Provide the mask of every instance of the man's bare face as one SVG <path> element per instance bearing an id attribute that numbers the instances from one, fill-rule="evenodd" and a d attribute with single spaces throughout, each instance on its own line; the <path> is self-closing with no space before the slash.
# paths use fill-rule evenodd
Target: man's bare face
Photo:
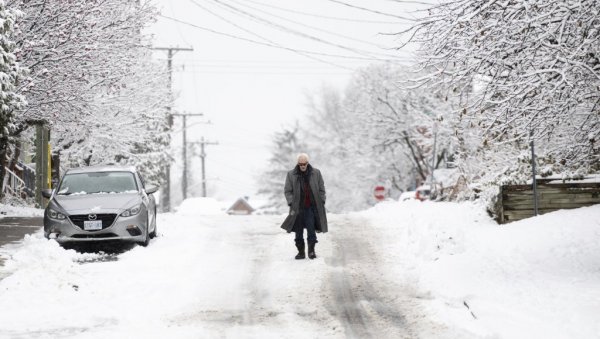
<path id="1" fill-rule="evenodd" d="M 298 161 L 298 165 L 301 171 L 304 172 L 307 170 L 308 162 L 308 160 L 304 158 L 300 158 Z"/>

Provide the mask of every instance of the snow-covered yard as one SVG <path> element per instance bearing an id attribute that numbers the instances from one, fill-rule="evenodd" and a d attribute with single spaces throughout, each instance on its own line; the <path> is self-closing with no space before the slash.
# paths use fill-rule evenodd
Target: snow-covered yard
<path id="1" fill-rule="evenodd" d="M 320 236 L 316 260 L 296 261 L 292 236 L 278 227 L 284 216 L 229 216 L 218 210 L 210 200 L 188 199 L 177 212 L 159 215 L 159 236 L 146 248 L 137 246 L 121 254 L 81 253 L 61 248 L 53 241 L 46 241 L 40 232 L 25 238 L 24 242 L 0 248 L 0 254 L 7 259 L 0 272 L 0 337 L 99 338 L 121 337 L 178 338 L 228 337 L 235 338 L 331 338 L 354 337 L 404 338 L 599 338 L 600 331 L 600 206 L 557 212 L 501 226 L 494 223 L 479 206 L 471 203 L 385 202 L 363 212 L 330 216 L 330 232 Z"/>

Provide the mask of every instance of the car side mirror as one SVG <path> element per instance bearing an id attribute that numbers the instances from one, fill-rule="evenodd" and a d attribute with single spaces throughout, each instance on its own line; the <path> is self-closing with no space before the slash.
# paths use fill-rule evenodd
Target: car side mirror
<path id="1" fill-rule="evenodd" d="M 42 196 L 46 198 L 50 198 L 52 195 L 53 190 L 51 189 L 43 189 L 41 192 Z"/>
<path id="2" fill-rule="evenodd" d="M 156 192 L 160 189 L 159 188 L 158 186 L 148 186 L 145 190 L 145 191 L 147 194 L 151 194 Z"/>

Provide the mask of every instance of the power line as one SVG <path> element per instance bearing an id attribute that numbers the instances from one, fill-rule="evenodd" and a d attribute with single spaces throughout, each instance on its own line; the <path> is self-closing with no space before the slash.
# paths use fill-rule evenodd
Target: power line
<path id="1" fill-rule="evenodd" d="M 365 44 L 373 46 L 382 49 L 385 48 L 370 41 L 366 41 L 352 37 L 347 36 L 324 29 L 311 26 L 291 19 L 274 14 L 240 2 L 235 0 L 231 0 L 231 1 L 240 5 L 279 19 L 287 21 L 292 23 L 298 25 L 314 30 L 318 31 L 345 39 Z M 382 54 L 388 56 L 390 55 Z"/>
<path id="2" fill-rule="evenodd" d="M 243 31 L 261 39 L 270 43 L 274 44 L 273 42 L 266 38 L 245 28 L 241 27 L 241 26 L 234 23 L 220 15 L 210 10 L 193 0 L 190 0 L 193 4 L 214 16 L 215 16 L 225 22 Z"/>
<path id="3" fill-rule="evenodd" d="M 182 39 L 182 41 L 188 45 L 192 45 L 190 44 L 189 44 L 184 36 L 181 31 L 179 26 L 176 27 L 176 28 L 180 38 Z M 170 0 L 169 2 L 169 6 L 171 10 L 171 13 L 175 13 L 173 6 L 173 4 Z"/>
<path id="4" fill-rule="evenodd" d="M 217 14 L 202 6 L 193 0 L 189 0 L 194 4 L 202 9 L 224 21 L 237 28 L 261 39 L 277 46 L 281 46 L 280 45 L 270 40 L 251 31 L 240 26 L 221 16 Z M 350 71 L 350 68 L 333 63 L 326 60 L 320 59 L 306 54 L 302 52 L 294 52 L 311 59 L 328 64 L 332 66 L 346 69 Z"/>
<path id="5" fill-rule="evenodd" d="M 385 59 L 369 57 L 364 57 L 343 55 L 310 51 L 306 50 L 297 49 L 258 41 L 238 36 L 231 34 L 218 31 L 191 23 L 182 20 L 159 14 L 158 16 L 172 21 L 190 26 L 195 28 L 201 30 L 212 33 L 218 35 L 224 36 L 235 39 L 268 47 L 276 48 L 294 52 L 301 52 L 309 54 L 331 57 L 337 58 L 357 60 L 374 61 L 399 61 L 392 59 Z"/>
<path id="6" fill-rule="evenodd" d="M 409 0 L 384 0 L 386 1 L 398 3 L 407 4 L 411 4 L 428 5 L 432 5 L 432 3 L 425 2 L 421 1 Z"/>
<path id="7" fill-rule="evenodd" d="M 199 67 L 228 68 L 255 69 L 262 69 L 266 68 L 271 69 L 292 69 L 305 70 L 310 67 L 311 68 L 325 70 L 331 70 L 331 68 L 324 65 L 320 62 L 315 60 L 308 60 L 304 61 L 300 60 L 273 60 L 269 59 L 255 60 L 250 59 L 244 60 L 220 60 L 195 58 L 190 58 L 186 59 L 179 59 L 177 65 L 179 71 L 185 70 L 178 66 L 182 66 L 195 65 Z M 360 66 L 364 64 L 364 60 L 339 60 L 337 63 L 348 66 Z M 415 59 L 407 55 L 400 55 L 397 61 L 412 61 Z M 156 59 L 160 61 L 164 59 Z"/>
<path id="8" fill-rule="evenodd" d="M 211 0 L 214 2 L 220 4 L 224 7 L 229 8 L 235 12 L 240 13 L 239 15 L 245 16 L 269 26 L 273 27 L 281 31 L 285 32 L 302 37 L 306 39 L 311 40 L 327 45 L 335 47 L 355 53 L 367 57 L 373 58 L 372 52 L 370 52 L 354 48 L 351 48 L 340 44 L 334 43 L 306 33 L 291 29 L 288 27 L 275 23 L 274 22 L 260 17 L 231 5 L 224 3 L 219 0 Z M 393 58 L 395 56 L 387 56 Z"/>
<path id="9" fill-rule="evenodd" d="M 227 74 L 232 75 L 244 75 L 246 74 L 251 75 L 255 75 L 259 74 L 262 75 L 285 76 L 289 76 L 293 75 L 302 76 L 329 75 L 334 76 L 346 76 L 348 73 L 322 72 L 304 72 L 300 70 L 293 72 L 287 72 L 279 71 L 281 72 L 269 71 L 234 71 L 224 70 L 226 71 L 210 70 L 208 69 L 204 70 L 198 69 L 190 72 L 186 70 L 186 73 L 197 74 L 218 74 L 223 75 Z"/>
<path id="10" fill-rule="evenodd" d="M 271 66 L 274 62 L 277 64 L 289 64 L 304 67 L 316 63 L 311 61 L 287 60 L 279 60 L 275 61 L 262 59 L 216 59 L 190 58 L 180 58 L 179 60 L 182 62 L 193 62 L 200 63 L 219 64 L 219 63 L 228 65 L 233 64 L 251 64 L 264 65 Z M 360 63 L 362 60 L 345 60 L 342 62 L 353 63 Z M 166 60 L 168 59 L 157 58 L 157 60 Z"/>
<path id="11" fill-rule="evenodd" d="M 381 21 L 367 20 L 347 18 L 327 16 L 306 12 L 295 10 L 289 9 L 260 2 L 251 0 L 244 0 L 247 2 L 253 3 L 262 6 L 272 8 L 278 10 L 297 14 L 307 16 L 326 19 L 333 20 L 351 22 L 361 23 L 378 24 L 399 24 L 398 22 L 390 21 Z"/>
<path id="12" fill-rule="evenodd" d="M 336 0 L 326 0 L 328 1 L 345 6 L 352 8 L 377 14 L 396 18 L 409 21 L 413 21 L 416 19 L 405 17 L 399 16 L 392 14 L 378 11 L 367 8 L 356 6 L 342 1 Z"/>
<path id="13" fill-rule="evenodd" d="M 304 64 L 289 64 L 289 65 L 273 63 L 273 65 L 266 64 L 238 63 L 224 63 L 210 62 L 199 60 L 182 60 L 175 65 L 179 66 L 179 65 L 188 67 L 188 66 L 231 69 L 231 68 L 238 69 L 266 69 L 271 70 L 275 69 L 280 70 L 305 70 L 309 67 L 322 70 L 330 71 L 332 69 L 326 65 Z M 181 71 L 185 71 L 182 68 Z"/>
<path id="14" fill-rule="evenodd" d="M 300 70 L 304 71 L 308 69 L 322 71 L 331 71 L 331 68 L 316 61 L 305 60 L 267 60 L 263 59 L 259 60 L 254 60 L 250 59 L 244 60 L 227 60 L 223 59 L 219 60 L 212 59 L 190 58 L 185 59 L 179 59 L 179 63 L 189 66 L 212 68 L 243 69 L 249 69 L 288 70 Z M 357 67 L 365 63 L 361 60 L 340 60 L 338 63 L 349 66 Z M 399 61 L 414 61 L 414 58 L 404 55 L 399 55 Z"/>

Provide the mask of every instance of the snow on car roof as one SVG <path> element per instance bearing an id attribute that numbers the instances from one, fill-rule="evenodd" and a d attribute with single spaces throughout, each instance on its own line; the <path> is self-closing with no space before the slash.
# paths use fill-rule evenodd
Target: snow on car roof
<path id="1" fill-rule="evenodd" d="M 109 172 L 126 171 L 134 173 L 136 172 L 136 168 L 133 166 L 110 165 L 109 165 L 98 165 L 94 166 L 84 167 L 68 169 L 66 173 L 83 173 L 104 172 Z"/>

